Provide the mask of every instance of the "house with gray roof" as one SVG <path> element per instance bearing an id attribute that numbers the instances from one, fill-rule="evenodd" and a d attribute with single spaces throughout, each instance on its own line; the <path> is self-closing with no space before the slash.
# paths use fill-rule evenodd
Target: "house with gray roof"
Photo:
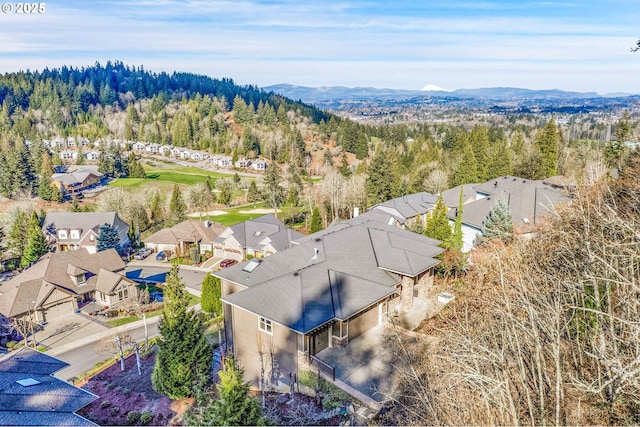
<path id="1" fill-rule="evenodd" d="M 49 321 L 54 318 L 71 315 L 80 307 L 91 302 L 104 306 L 115 307 L 125 304 L 136 296 L 137 289 L 134 282 L 125 277 L 125 264 L 115 250 L 111 249 L 91 254 L 85 248 L 74 251 L 50 253 L 46 254 L 36 263 L 0 286 L 0 314 L 8 318 L 20 318 L 27 317 L 38 324 Z"/>
<path id="2" fill-rule="evenodd" d="M 242 261 L 247 255 L 254 257 L 261 257 L 268 256 L 291 247 L 294 240 L 306 236 L 288 228 L 270 213 L 229 227 L 213 240 L 214 256 Z"/>
<path id="3" fill-rule="evenodd" d="M 390 225 L 405 227 L 416 221 L 420 221 L 425 225 L 428 212 L 432 210 L 439 196 L 424 192 L 419 193 L 411 194 L 396 198 L 387 201 L 373 206 L 365 215 L 371 215 L 385 222 Z M 369 212 L 374 212 L 374 214 L 369 214 Z"/>
<path id="4" fill-rule="evenodd" d="M 461 188 L 463 200 L 462 228 L 463 236 L 463 251 L 471 250 L 477 236 L 481 235 L 484 221 L 499 199 L 505 200 L 512 214 L 514 229 L 515 233 L 524 234 L 531 233 L 540 223 L 545 221 L 556 204 L 570 200 L 570 196 L 567 185 L 559 185 L 560 180 L 555 179 L 539 180 L 530 180 L 512 176 L 504 176 L 493 179 L 481 184 L 467 184 L 444 191 L 442 195 L 446 205 L 450 208 L 447 214 L 451 222 L 455 220 L 459 204 Z"/>
<path id="5" fill-rule="evenodd" d="M 433 284 L 434 267 L 440 262 L 434 257 L 441 253 L 440 242 L 406 230 L 360 217 L 358 217 L 296 240 L 290 248 L 263 259 L 253 259 L 213 273 L 221 279 L 226 341 L 229 349 L 244 369 L 246 379 L 256 385 L 260 378 L 261 364 L 260 353 L 270 355 L 273 369 L 269 377 L 286 383 L 292 374 L 298 374 L 299 356 L 311 357 L 328 347 L 349 345 L 350 341 L 383 322 L 393 314 L 408 310 L 413 304 L 414 294 L 423 299 Z"/>
<path id="6" fill-rule="evenodd" d="M 75 413 L 80 409 L 97 399 L 96 395 L 67 383 L 53 376 L 55 372 L 67 367 L 68 363 L 27 347 L 24 347 L 0 357 L 0 425 L 5 426 L 93 426 L 98 425 Z"/>
<path id="7" fill-rule="evenodd" d="M 129 225 L 122 220 L 116 212 L 51 212 L 46 215 L 43 225 L 43 230 L 46 240 L 52 247 L 58 251 L 66 251 L 84 248 L 91 253 L 95 253 L 97 249 L 97 239 L 100 227 L 105 224 L 107 224 L 115 228 L 118 233 L 121 249 L 126 248 L 130 243 L 128 235 Z"/>

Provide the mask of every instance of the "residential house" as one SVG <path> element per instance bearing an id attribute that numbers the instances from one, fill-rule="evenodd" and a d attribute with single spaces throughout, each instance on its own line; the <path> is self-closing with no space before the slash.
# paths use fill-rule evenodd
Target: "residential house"
<path id="1" fill-rule="evenodd" d="M 305 236 L 298 232 L 285 227 L 283 223 L 272 215 L 268 214 L 257 218 L 245 221 L 227 228 L 213 242 L 214 256 L 233 259 L 240 261 L 248 255 L 255 257 L 264 257 L 286 249 L 292 246 L 293 241 Z"/>
<path id="2" fill-rule="evenodd" d="M 182 150 L 179 154 L 179 156 L 178 156 L 180 159 L 187 160 L 191 158 L 192 152 L 188 150 Z"/>
<path id="3" fill-rule="evenodd" d="M 265 160 L 263 160 L 259 159 L 251 163 L 250 167 L 254 170 L 257 171 L 262 171 L 266 170 L 267 166 L 267 164 Z"/>
<path id="4" fill-rule="evenodd" d="M 221 279 L 226 341 L 228 349 L 244 369 L 245 379 L 257 386 L 261 373 L 261 353 L 270 359 L 264 363 L 275 368 L 270 377 L 285 383 L 297 372 L 304 359 L 313 357 L 325 348 L 337 346 L 348 346 L 350 341 L 376 326 L 384 323 L 388 317 L 411 308 L 416 293 L 418 298 L 425 298 L 433 283 L 434 267 L 440 262 L 434 257 L 443 251 L 437 246 L 440 242 L 406 230 L 359 217 L 297 240 L 290 248 L 263 259 L 253 259 L 213 273 Z"/>
<path id="5" fill-rule="evenodd" d="M 164 228 L 146 238 L 145 241 L 145 246 L 153 249 L 157 252 L 164 251 L 168 251 L 179 254 L 189 254 L 191 244 L 198 244 L 199 253 L 209 252 L 213 253 L 213 247 L 212 242 L 222 233 L 228 228 L 221 224 L 209 221 L 186 220 L 170 228 Z"/>
<path id="6" fill-rule="evenodd" d="M 139 152 L 145 151 L 147 144 L 139 141 L 132 144 L 132 150 Z"/>
<path id="7" fill-rule="evenodd" d="M 36 263 L 2 285 L 2 295 L 0 295 L 0 314 L 8 318 L 34 316 L 37 323 L 47 322 L 55 318 L 71 315 L 85 304 L 94 301 L 101 306 L 115 307 L 126 304 L 136 296 L 137 289 L 134 282 L 125 277 L 125 264 L 115 249 L 111 249 L 92 254 L 83 248 L 75 251 L 50 253 L 45 255 Z"/>
<path id="8" fill-rule="evenodd" d="M 234 165 L 237 168 L 241 168 L 243 169 L 248 167 L 251 165 L 251 161 L 245 158 L 241 158 L 237 160 Z"/>
<path id="9" fill-rule="evenodd" d="M 545 180 L 530 180 L 512 176 L 504 176 L 479 184 L 467 184 L 444 191 L 442 195 L 445 202 L 450 208 L 447 214 L 451 223 L 455 220 L 459 204 L 461 188 L 463 200 L 462 229 L 463 235 L 463 252 L 471 250 L 477 236 L 481 235 L 484 221 L 499 199 L 505 200 L 511 212 L 514 228 L 517 233 L 526 234 L 531 232 L 550 215 L 554 205 L 570 200 L 567 184 L 558 185 L 553 178 Z"/>
<path id="10" fill-rule="evenodd" d="M 389 200 L 374 206 L 369 211 L 377 211 L 374 215 L 378 217 L 381 211 L 386 223 L 404 228 L 414 222 L 421 222 L 426 225 L 427 216 L 428 212 L 432 210 L 437 202 L 438 196 L 423 192 L 411 194 Z"/>
<path id="11" fill-rule="evenodd" d="M 83 169 L 72 172 L 64 173 L 57 173 L 51 176 L 51 183 L 56 186 L 65 198 L 70 198 L 83 193 L 85 191 L 99 187 L 102 185 L 103 174 L 94 170 L 86 169 Z"/>
<path id="12" fill-rule="evenodd" d="M 77 145 L 75 138 L 71 137 L 68 137 L 66 141 L 66 147 L 72 149 L 70 148 L 76 149 Z"/>
<path id="13" fill-rule="evenodd" d="M 206 160 L 209 156 L 208 154 L 196 151 L 190 153 L 190 160 L 197 162 Z"/>
<path id="14" fill-rule="evenodd" d="M 117 230 L 120 241 L 120 248 L 125 249 L 130 243 L 128 235 L 129 225 L 122 220 L 120 218 L 116 212 L 51 212 L 46 215 L 43 225 L 43 232 L 48 243 L 58 251 L 69 251 L 84 248 L 90 253 L 95 253 L 97 250 L 97 239 L 100 227 L 104 224 L 108 224 Z"/>
<path id="15" fill-rule="evenodd" d="M 85 159 L 89 161 L 98 161 L 99 159 L 99 152 L 94 150 L 93 150 L 86 152 L 84 155 Z"/>
<path id="16" fill-rule="evenodd" d="M 158 154 L 160 151 L 160 145 L 155 143 L 151 143 L 147 145 L 146 144 L 145 150 L 147 153 L 152 154 Z"/>
<path id="17" fill-rule="evenodd" d="M 77 152 L 74 150 L 70 150 L 64 149 L 66 150 L 62 150 L 58 153 L 61 160 L 73 160 L 74 158 L 74 154 L 77 155 Z"/>
<path id="18" fill-rule="evenodd" d="M 169 145 L 163 145 L 159 147 L 158 152 L 160 154 L 165 156 L 169 156 L 173 147 Z"/>
<path id="19" fill-rule="evenodd" d="M 175 158 L 179 158 L 181 157 L 181 153 L 185 151 L 185 149 L 178 147 L 172 147 L 170 151 L 171 156 Z"/>
<path id="20" fill-rule="evenodd" d="M 232 156 L 218 156 L 216 159 L 216 165 L 219 167 L 229 167 L 233 166 L 232 160 Z"/>
<path id="21" fill-rule="evenodd" d="M 97 399 L 96 395 L 53 376 L 53 374 L 69 366 L 69 364 L 51 356 L 28 347 L 24 347 L 0 357 L 0 426 L 94 426 L 98 425 L 75 413 L 80 409 Z"/>

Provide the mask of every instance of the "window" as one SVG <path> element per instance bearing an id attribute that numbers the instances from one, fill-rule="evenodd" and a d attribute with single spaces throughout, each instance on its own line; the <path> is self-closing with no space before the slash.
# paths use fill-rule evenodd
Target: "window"
<path id="1" fill-rule="evenodd" d="M 78 230 L 71 230 L 70 235 L 71 235 L 71 239 L 79 239 L 80 237 L 80 231 Z"/>
<path id="2" fill-rule="evenodd" d="M 67 230 L 58 230 L 58 237 L 61 239 L 67 239 Z"/>
<path id="3" fill-rule="evenodd" d="M 121 301 L 127 298 L 128 298 L 128 289 L 126 288 L 121 288 L 118 292 L 118 300 Z"/>
<path id="4" fill-rule="evenodd" d="M 106 301 L 106 297 L 104 293 L 100 291 L 98 291 L 97 294 L 97 298 L 102 301 Z"/>
<path id="5" fill-rule="evenodd" d="M 264 332 L 271 334 L 272 334 L 272 324 L 271 320 L 269 320 L 263 317 L 259 317 L 259 329 Z"/>

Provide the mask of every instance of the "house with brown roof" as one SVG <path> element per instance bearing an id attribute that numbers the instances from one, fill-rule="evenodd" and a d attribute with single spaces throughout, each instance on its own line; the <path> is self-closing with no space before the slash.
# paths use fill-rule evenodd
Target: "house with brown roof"
<path id="1" fill-rule="evenodd" d="M 300 362 L 315 356 L 329 347 L 346 347 L 353 340 L 376 326 L 384 323 L 392 315 L 410 310 L 416 297 L 425 298 L 433 285 L 434 267 L 440 262 L 434 257 L 442 252 L 438 241 L 397 227 L 364 218 L 358 217 L 297 240 L 287 249 L 262 259 L 256 258 L 213 273 L 221 279 L 225 334 L 227 346 L 244 370 L 246 380 L 257 386 L 261 376 L 262 362 L 260 355 L 272 359 L 266 363 L 273 381 L 286 383 L 305 366 Z"/>
<path id="2" fill-rule="evenodd" d="M 27 347 L 23 347 L 0 357 L 0 425 L 7 426 L 95 426 L 98 425 L 75 413 L 99 397 L 94 394 L 54 377 L 54 373 L 70 365 L 69 364 L 48 355 Z"/>
<path id="3" fill-rule="evenodd" d="M 99 172 L 87 169 L 84 169 L 73 172 L 67 173 L 57 173 L 51 176 L 51 183 L 56 186 L 65 198 L 71 198 L 75 196 L 81 195 L 86 191 L 96 188 L 102 185 L 103 174 Z"/>
<path id="4" fill-rule="evenodd" d="M 234 259 L 240 261 L 248 255 L 255 257 L 264 257 L 286 249 L 292 246 L 294 241 L 306 236 L 288 228 L 270 213 L 229 227 L 213 241 L 215 257 Z"/>
<path id="5" fill-rule="evenodd" d="M 222 233 L 228 228 L 220 223 L 208 221 L 186 220 L 172 227 L 160 230 L 144 239 L 145 246 L 158 252 L 163 251 L 168 251 L 179 254 L 188 254 L 192 244 L 198 245 L 199 253 L 212 252 L 213 250 L 212 242 Z"/>
<path id="6" fill-rule="evenodd" d="M 83 305 L 94 301 L 102 306 L 116 307 L 127 303 L 136 296 L 137 289 L 134 282 L 125 277 L 125 264 L 114 248 L 93 254 L 83 248 L 75 251 L 50 253 L 43 256 L 38 262 L 3 284 L 0 288 L 0 314 L 8 318 L 22 317 L 35 315 L 36 323 L 47 322 L 51 319 L 72 314 Z"/>
<path id="7" fill-rule="evenodd" d="M 116 212 L 51 212 L 47 214 L 43 223 L 43 232 L 48 243 L 58 251 L 66 251 L 84 248 L 90 253 L 96 253 L 97 239 L 100 227 L 105 224 L 112 226 L 118 233 L 121 249 L 126 248 L 130 244 L 128 235 L 129 225 L 122 220 Z"/>

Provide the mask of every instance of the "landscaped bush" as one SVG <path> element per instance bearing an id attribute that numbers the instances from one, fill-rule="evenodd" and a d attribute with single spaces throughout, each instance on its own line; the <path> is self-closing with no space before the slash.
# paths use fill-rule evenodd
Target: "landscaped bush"
<path id="1" fill-rule="evenodd" d="M 8 349 L 12 349 L 16 347 L 17 343 L 16 341 L 11 341 L 7 342 L 6 346 Z"/>
<path id="2" fill-rule="evenodd" d="M 110 413 L 112 417 L 116 416 L 120 412 L 120 408 L 116 406 L 115 406 L 111 408 Z"/>
<path id="3" fill-rule="evenodd" d="M 129 424 L 134 424 L 138 422 L 140 420 L 141 416 L 140 412 L 133 410 L 134 411 L 129 411 L 127 414 L 127 420 Z"/>
<path id="4" fill-rule="evenodd" d="M 143 411 L 140 417 L 140 421 L 143 425 L 147 425 L 149 423 L 153 420 L 153 414 L 149 411 Z"/>
<path id="5" fill-rule="evenodd" d="M 123 395 L 128 398 L 131 394 L 131 390 L 128 388 L 123 388 L 122 391 Z"/>
<path id="6" fill-rule="evenodd" d="M 110 406 L 110 402 L 106 400 L 105 400 L 101 402 L 100 407 L 103 409 L 108 408 Z"/>

